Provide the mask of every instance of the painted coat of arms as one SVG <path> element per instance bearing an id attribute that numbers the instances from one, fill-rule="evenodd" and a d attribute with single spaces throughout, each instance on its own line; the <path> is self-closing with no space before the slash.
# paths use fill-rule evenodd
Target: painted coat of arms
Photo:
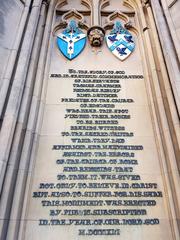
<path id="1" fill-rule="evenodd" d="M 85 46 L 86 42 L 86 36 L 78 27 L 76 21 L 72 20 L 71 20 L 68 26 L 57 38 L 57 44 L 59 49 L 64 56 L 70 60 L 71 60 L 78 56 L 83 50 Z"/>
<path id="2" fill-rule="evenodd" d="M 108 47 L 112 53 L 122 61 L 126 59 L 133 51 L 135 47 L 135 43 L 134 42 L 133 37 L 129 31 L 127 29 L 123 28 L 120 21 L 117 21 L 114 25 L 114 27 L 110 33 L 110 34 L 106 36 L 106 40 Z"/>

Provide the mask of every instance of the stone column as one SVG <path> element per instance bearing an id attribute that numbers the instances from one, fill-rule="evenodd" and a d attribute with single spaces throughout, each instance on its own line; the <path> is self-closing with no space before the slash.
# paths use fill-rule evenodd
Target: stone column
<path id="1" fill-rule="evenodd" d="M 34 84 L 35 77 L 40 50 L 44 28 L 46 13 L 46 7 L 43 3 L 41 10 L 41 12 L 37 30 L 32 52 L 29 69 L 28 70 L 28 74 L 24 91 L 23 96 L 21 107 L 17 123 L 14 137 L 7 168 L 1 196 L 0 209 L 0 217 L 1 221 L 0 228 L 0 240 L 6 239 L 7 228 L 9 222 L 10 212 L 13 199 L 14 190 L 16 182 L 17 175 L 19 164 L 19 160 L 22 148 L 24 137 L 24 132 L 26 128 L 27 122 L 27 118 L 29 115 L 29 109 L 31 101 Z"/>
<path id="2" fill-rule="evenodd" d="M 51 27 L 54 9 L 54 2 L 56 1 L 51 1 L 49 5 L 48 13 L 44 32 L 37 69 L 33 94 L 31 105 L 29 113 L 29 117 L 23 145 L 17 177 L 17 180 L 14 193 L 14 197 L 11 212 L 9 227 L 8 226 L 7 240 L 21 239 L 23 240 L 23 233 L 24 227 L 22 229 L 20 225 L 24 226 L 25 223 L 26 222 L 21 221 L 22 215 L 23 210 L 27 208 L 26 201 L 26 190 L 30 188 L 27 182 L 28 176 L 31 175 L 32 167 L 31 159 L 33 161 L 31 157 L 33 150 L 32 151 L 33 145 L 36 149 L 36 143 L 35 139 L 36 135 L 35 132 L 41 99 L 41 94 L 42 94 L 45 66 L 47 59 L 47 52 L 51 30 Z M 23 206 L 23 201 L 24 202 L 24 209 Z"/>
<path id="3" fill-rule="evenodd" d="M 150 33 L 150 29 L 147 27 L 142 5 L 140 3 L 139 8 L 143 27 L 144 41 L 146 52 L 148 56 L 148 65 L 149 83 L 151 90 L 153 94 L 153 103 L 155 110 L 155 117 L 157 120 L 158 126 L 157 127 L 158 132 L 157 137 L 163 148 L 160 152 L 161 165 L 163 170 L 162 174 L 164 181 L 166 185 L 165 190 L 166 188 L 168 207 L 170 218 L 173 224 L 173 229 L 174 239 L 178 239 L 179 234 L 178 227 L 178 222 L 179 210 L 178 197 L 180 192 L 178 187 L 179 179 L 179 175 L 177 166 L 175 153 L 173 147 L 173 143 L 171 138 L 167 120 L 166 112 L 165 107 L 163 103 L 162 95 L 160 86 L 159 73 L 156 64 L 152 48 L 153 46 L 151 43 Z M 149 6 L 146 2 L 148 14 L 150 11 Z"/>
<path id="4" fill-rule="evenodd" d="M 6 70 L 2 79 L 2 84 L 0 90 L 0 117 L 2 117 L 2 114 L 6 98 L 10 84 L 13 72 L 17 58 L 18 53 L 21 43 L 25 26 L 29 12 L 29 8 L 32 1 L 33 0 L 27 0 L 24 7 L 23 13 L 20 24 L 18 28 L 18 30 L 16 38 L 14 43 L 13 48 L 11 51 L 10 56 L 8 61 Z"/>
<path id="5" fill-rule="evenodd" d="M 168 27 L 166 20 L 164 16 L 164 13 L 159 1 L 155 0 L 151 0 L 153 12 L 155 18 L 159 36 L 161 41 L 162 48 L 166 63 L 169 74 L 170 79 L 174 95 L 176 104 L 179 113 L 180 115 L 180 79 L 179 81 L 180 72 L 177 60 L 177 57 L 175 52 L 173 43 Z"/>
<path id="6" fill-rule="evenodd" d="M 33 4 L 30 16 L 28 22 L 20 54 L 17 64 L 17 68 L 14 77 L 14 79 L 6 109 L 2 125 L 0 139 L 0 153 L 1 151 L 0 158 L 0 193 L 2 190 L 2 186 L 4 179 L 5 174 L 8 160 L 13 137 L 19 111 L 21 103 L 24 87 L 27 73 L 31 54 L 33 44 L 37 26 L 40 12 L 40 8 L 42 0 L 36 0 Z"/>

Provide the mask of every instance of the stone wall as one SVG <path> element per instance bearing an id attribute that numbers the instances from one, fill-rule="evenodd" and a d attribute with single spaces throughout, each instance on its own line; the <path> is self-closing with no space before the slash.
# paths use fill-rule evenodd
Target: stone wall
<path id="1" fill-rule="evenodd" d="M 178 0 L 162 0 L 158 1 L 154 0 L 151 0 L 151 3 L 156 23 L 160 40 L 161 42 L 162 49 L 168 70 L 171 83 L 171 87 L 172 87 L 176 105 L 177 109 L 180 114 L 180 84 L 179 77 L 180 71 L 179 72 L 180 51 L 180 43 L 179 45 L 180 37 L 180 23 L 179 19 L 180 19 L 179 13 L 180 1 Z"/>
<path id="2" fill-rule="evenodd" d="M 21 19 L 24 6 L 23 6 L 22 2 L 13 0 L 1 0 L 0 3 L 0 78 L 2 78 L 2 76 L 5 71 L 5 70 L 10 53 L 13 49 L 15 40 L 16 39 L 20 21 Z"/>
<path id="3" fill-rule="evenodd" d="M 170 18 L 172 22 L 173 26 L 173 27 L 172 31 L 176 32 L 173 34 L 177 35 L 178 40 L 180 41 L 180 24 L 179 17 L 180 1 L 178 0 L 170 0 L 166 2 L 168 7 L 167 12 L 169 11 Z M 163 2 L 165 2 L 164 0 Z M 169 25 L 170 27 L 170 24 Z"/>
<path id="4" fill-rule="evenodd" d="M 20 223 L 19 219 L 23 219 L 29 202 L 28 196 L 32 173 L 35 151 L 38 144 L 39 130 L 41 123 L 40 118 L 44 103 L 44 90 L 48 76 L 47 68 L 50 61 L 48 58 L 48 49 L 51 50 L 52 29 L 54 18 L 55 6 L 57 2 L 63 3 L 63 1 L 53 0 L 48 1 L 36 0 L 0 0 L 0 191 L 1 195 L 0 204 L 0 240 L 23 240 L 24 222 Z M 158 141 L 162 142 L 161 150 L 166 157 L 163 163 L 167 171 L 163 173 L 168 183 L 167 185 L 168 199 L 170 199 L 170 209 L 176 209 L 171 222 L 176 225 L 179 214 L 178 188 L 179 184 L 178 180 L 179 176 L 177 166 L 180 170 L 179 148 L 180 144 L 179 125 L 178 113 L 180 113 L 180 82 L 179 78 L 180 40 L 180 0 L 154 0 L 148 1 L 128 0 L 120 1 L 122 6 L 125 2 L 127 6 L 131 4 L 137 6 L 141 16 L 138 15 L 137 19 L 141 18 L 139 29 L 142 36 L 141 42 L 145 50 L 142 51 L 142 59 L 146 59 L 148 68 L 146 73 L 151 85 L 152 97 L 150 100 L 154 107 L 153 112 L 154 116 L 158 119 L 155 126 L 158 130 Z M 113 4 L 116 6 L 118 0 L 114 0 Z M 148 61 L 146 55 L 150 56 Z M 178 229 L 175 235 L 178 236 Z"/>

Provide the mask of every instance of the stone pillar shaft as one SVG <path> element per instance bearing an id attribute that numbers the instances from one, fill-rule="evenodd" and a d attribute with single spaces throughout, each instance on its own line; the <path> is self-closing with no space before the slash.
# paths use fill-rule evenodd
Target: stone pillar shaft
<path id="1" fill-rule="evenodd" d="M 158 31 L 162 46 L 162 48 L 170 78 L 176 103 L 177 108 L 180 115 L 180 82 L 179 80 L 180 72 L 177 60 L 176 61 L 177 57 L 175 53 L 173 44 L 171 36 L 170 37 L 168 26 L 166 21 L 164 15 L 162 8 L 160 5 L 159 1 L 155 0 L 151 0 L 152 4 L 152 7 L 157 26 Z"/>
<path id="2" fill-rule="evenodd" d="M 42 0 L 34 2 L 28 22 L 27 27 L 20 54 L 18 61 L 13 83 L 10 94 L 2 125 L 0 139 L 0 153 L 1 151 L 0 160 L 0 193 L 2 190 L 2 186 L 4 179 L 6 169 L 13 137 L 15 128 L 20 107 L 24 88 L 27 73 L 33 44 L 34 39 L 38 21 L 40 10 Z"/>
<path id="3" fill-rule="evenodd" d="M 42 88 L 44 77 L 44 73 L 45 69 L 46 59 L 51 27 L 54 5 L 52 0 L 48 9 L 48 13 L 44 32 L 43 39 L 41 47 L 39 60 L 36 73 L 35 83 L 31 105 L 29 113 L 29 117 L 22 151 L 20 161 L 15 190 L 11 213 L 10 220 L 7 237 L 8 240 L 14 240 L 14 236 L 17 239 L 23 239 L 23 231 L 22 227 L 19 234 L 20 221 L 16 220 L 21 219 L 21 215 L 23 210 L 22 206 L 25 199 L 26 201 L 26 196 L 25 192 L 29 187 L 27 183 L 28 176 L 30 175 L 32 170 L 31 165 L 31 158 L 32 150 L 34 142 L 35 132 L 39 110 L 41 95 L 43 87 Z"/>
<path id="4" fill-rule="evenodd" d="M 17 60 L 17 56 L 20 46 L 27 19 L 29 13 L 29 9 L 31 2 L 31 0 L 27 0 L 24 8 L 23 13 L 20 24 L 18 30 L 16 38 L 13 46 L 13 50 L 11 52 L 7 65 L 7 67 L 2 80 L 2 85 L 0 91 L 0 117 L 2 117 L 2 114 L 6 98 L 7 93 L 8 91 L 12 76 L 16 60 Z"/>
<path id="5" fill-rule="evenodd" d="M 9 220 L 11 207 L 12 203 L 14 190 L 16 182 L 17 175 L 19 164 L 19 160 L 23 143 L 24 137 L 24 132 L 26 128 L 27 121 L 27 117 L 29 114 L 29 108 L 32 96 L 33 89 L 39 54 L 42 41 L 45 19 L 46 14 L 45 13 L 45 6 L 42 6 L 41 12 L 35 39 L 29 68 L 28 73 L 27 79 L 23 95 L 23 98 L 20 111 L 18 118 L 18 122 L 16 126 L 15 134 L 13 142 L 11 149 L 10 157 L 9 159 L 2 191 L 0 206 L 0 219 L 2 219 L 2 223 L 0 225 L 0 239 L 3 240 L 5 239 L 5 237 Z"/>

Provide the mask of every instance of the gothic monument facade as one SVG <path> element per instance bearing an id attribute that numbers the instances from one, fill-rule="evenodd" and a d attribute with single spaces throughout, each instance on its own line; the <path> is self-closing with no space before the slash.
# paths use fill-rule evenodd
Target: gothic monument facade
<path id="1" fill-rule="evenodd" d="M 180 240 L 180 183 L 179 179 L 180 159 L 180 131 L 179 124 L 180 102 L 180 74 L 179 70 L 180 50 L 180 0 L 0 0 L 0 240 L 88 240 L 92 239 L 99 240 L 151 240 Z"/>

